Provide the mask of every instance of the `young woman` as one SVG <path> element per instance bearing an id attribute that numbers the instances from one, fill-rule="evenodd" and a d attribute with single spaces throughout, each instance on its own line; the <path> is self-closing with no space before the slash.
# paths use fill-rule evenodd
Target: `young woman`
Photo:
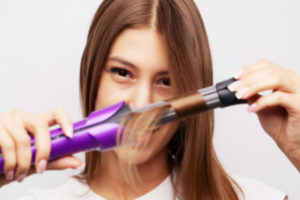
<path id="1" fill-rule="evenodd" d="M 133 108 L 136 108 L 204 87 L 212 85 L 212 64 L 209 46 L 203 22 L 196 6 L 192 0 L 105 0 L 98 9 L 91 25 L 81 63 L 80 80 L 80 87 L 83 112 L 85 116 L 94 110 L 106 107 L 124 100 Z M 213 132 L 213 113 L 210 111 L 175 122 L 169 123 L 152 132 L 148 144 L 140 150 L 122 148 L 102 153 L 95 151 L 86 153 L 85 168 L 79 176 L 71 179 L 63 186 L 50 190 L 35 190 L 20 199 L 141 199 L 161 199 L 208 200 L 266 199 L 283 200 L 286 194 L 258 183 L 254 185 L 240 178 L 231 178 L 224 170 L 217 159 L 212 142 Z M 239 98 L 248 99 L 251 104 L 249 110 L 258 113 L 262 126 L 275 140 L 281 149 L 288 154 L 291 161 L 296 163 L 300 152 L 294 148 L 299 141 L 293 139 L 300 131 L 299 88 L 300 78 L 293 72 L 279 67 L 267 61 L 261 61 L 253 65 L 245 67 L 235 75 L 240 80 L 230 85 L 230 89 L 237 92 Z M 0 145 L 5 161 L 5 174 L 8 181 L 16 180 L 22 181 L 29 172 L 31 157 L 28 131 L 36 138 L 37 153 L 34 167 L 41 174 L 46 168 L 55 169 L 76 168 L 82 164 L 79 160 L 71 156 L 48 162 L 50 152 L 49 125 L 59 123 L 67 136 L 72 137 L 72 124 L 70 119 L 62 110 L 55 110 L 38 115 L 32 115 L 19 110 L 0 116 Z M 119 162 L 131 161 L 137 168 L 142 184 L 133 186 L 127 179 Z M 270 89 L 274 90 L 270 96 L 261 97 L 256 93 Z"/>

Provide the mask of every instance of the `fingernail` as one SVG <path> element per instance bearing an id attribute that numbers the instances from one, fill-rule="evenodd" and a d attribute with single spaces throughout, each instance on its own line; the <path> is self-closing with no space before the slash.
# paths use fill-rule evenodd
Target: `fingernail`
<path id="1" fill-rule="evenodd" d="M 22 182 L 24 179 L 26 175 L 27 174 L 22 174 L 18 176 L 17 180 L 18 182 Z"/>
<path id="2" fill-rule="evenodd" d="M 44 158 L 43 160 L 40 160 L 38 164 L 37 171 L 37 173 L 41 174 L 46 170 L 47 162 Z"/>
<path id="3" fill-rule="evenodd" d="M 255 112 L 256 108 L 257 108 L 257 104 L 255 103 L 254 103 L 250 105 L 248 109 L 249 112 Z"/>
<path id="4" fill-rule="evenodd" d="M 250 89 L 248 88 L 243 88 L 243 89 L 236 93 L 236 97 L 237 99 L 241 99 L 245 98 L 249 95 L 250 91 Z"/>
<path id="5" fill-rule="evenodd" d="M 66 133 L 67 137 L 72 138 L 73 136 L 73 127 L 71 126 L 66 129 Z"/>
<path id="6" fill-rule="evenodd" d="M 228 86 L 228 89 L 232 92 L 236 91 L 236 90 L 241 84 L 241 82 L 240 81 L 236 81 L 232 83 Z"/>
<path id="7" fill-rule="evenodd" d="M 12 181 L 14 177 L 14 171 L 12 170 L 11 172 L 10 170 L 7 174 L 6 178 L 8 181 Z"/>
<path id="8" fill-rule="evenodd" d="M 239 79 L 243 73 L 243 69 L 239 69 L 238 71 L 233 74 L 233 76 L 235 79 Z"/>

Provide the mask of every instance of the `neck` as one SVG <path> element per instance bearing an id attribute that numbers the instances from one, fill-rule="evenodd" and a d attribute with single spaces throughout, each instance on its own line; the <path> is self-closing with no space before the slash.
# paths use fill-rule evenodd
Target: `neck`
<path id="1" fill-rule="evenodd" d="M 142 184 L 134 185 L 130 184 L 123 175 L 120 166 L 118 157 L 114 151 L 110 151 L 101 153 L 101 159 L 100 164 L 97 168 L 94 176 L 89 184 L 91 188 L 94 192 L 107 199 L 133 199 L 138 197 L 150 191 L 160 184 L 169 174 L 169 169 L 167 160 L 168 154 L 167 149 L 164 149 L 146 162 L 136 166 L 140 180 Z"/>

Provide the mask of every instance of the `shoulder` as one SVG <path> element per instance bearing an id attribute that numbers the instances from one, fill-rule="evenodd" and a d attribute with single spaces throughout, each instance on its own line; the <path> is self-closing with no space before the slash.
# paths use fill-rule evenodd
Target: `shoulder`
<path id="1" fill-rule="evenodd" d="M 29 191 L 26 195 L 19 198 L 16 200 L 54 200 L 52 199 L 61 200 L 77 200 L 81 199 L 88 200 L 92 199 L 99 200 L 105 200 L 94 193 L 91 190 L 88 185 L 84 182 L 82 182 L 74 178 L 70 178 L 66 183 L 62 185 L 52 189 L 36 189 Z"/>
<path id="2" fill-rule="evenodd" d="M 241 200 L 284 200 L 286 196 L 286 194 L 285 193 L 266 184 L 260 181 L 251 178 L 234 175 L 233 177 L 232 175 L 233 180 L 237 183 L 242 190 L 244 195 L 240 194 L 239 195 Z"/>

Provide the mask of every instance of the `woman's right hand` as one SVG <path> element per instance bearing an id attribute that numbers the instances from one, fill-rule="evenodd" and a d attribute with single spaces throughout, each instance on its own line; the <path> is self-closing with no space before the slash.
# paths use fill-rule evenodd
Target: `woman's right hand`
<path id="1" fill-rule="evenodd" d="M 31 142 L 30 138 L 31 134 L 35 138 L 36 154 L 34 165 L 37 173 L 42 173 L 47 169 L 58 169 L 75 168 L 80 167 L 82 163 L 79 158 L 73 156 L 69 156 L 57 159 L 48 163 L 48 159 L 50 155 L 51 147 L 51 143 L 49 131 L 49 126 L 56 124 L 60 125 L 64 133 L 68 137 L 72 137 L 73 133 L 73 127 L 72 122 L 68 115 L 61 109 L 56 109 L 40 114 L 30 114 L 21 110 L 16 110 L 9 113 L 0 114 L 0 146 L 3 158 L 4 158 L 4 175 L 0 175 L 0 187 L 14 180 L 21 182 L 28 175 L 34 173 L 34 169 L 31 166 L 32 155 L 31 148 Z"/>

